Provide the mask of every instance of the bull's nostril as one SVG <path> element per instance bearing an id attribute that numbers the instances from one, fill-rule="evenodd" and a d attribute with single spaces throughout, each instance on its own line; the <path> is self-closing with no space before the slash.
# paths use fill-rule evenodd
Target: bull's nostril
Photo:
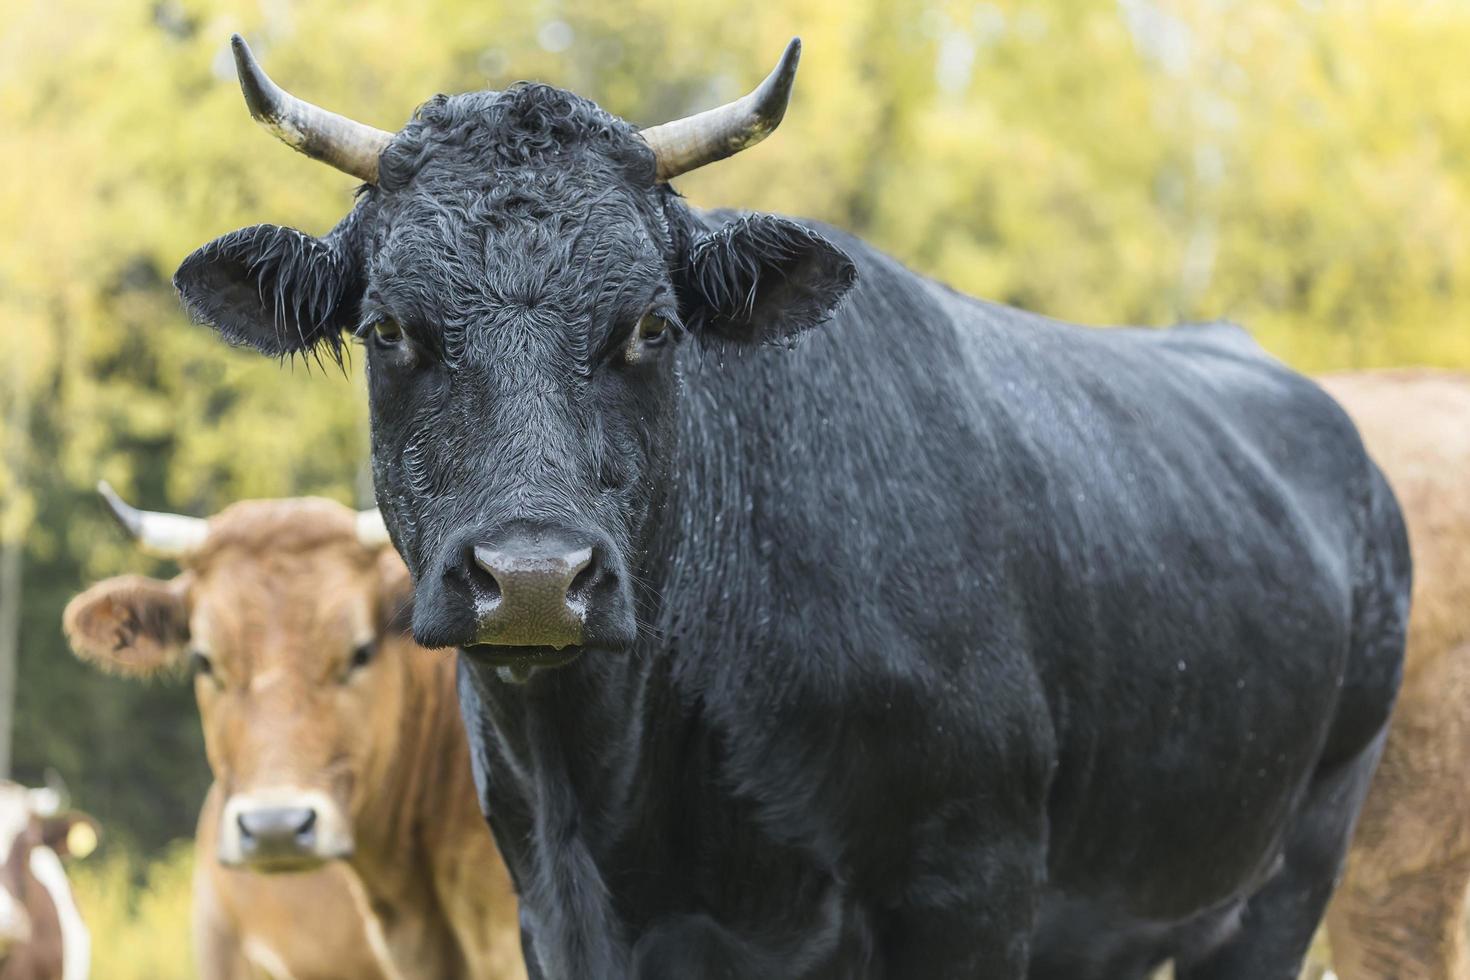
<path id="1" fill-rule="evenodd" d="M 470 547 L 470 567 L 478 570 L 480 574 L 476 577 L 485 598 L 493 601 L 501 598 L 502 588 L 496 572 L 503 569 L 501 552 L 480 545 Z"/>
<path id="2" fill-rule="evenodd" d="M 570 556 L 569 564 L 573 572 L 573 576 L 568 586 L 567 593 L 570 598 L 584 599 L 594 583 L 596 576 L 596 564 L 593 559 L 593 551 L 588 547 Z"/>

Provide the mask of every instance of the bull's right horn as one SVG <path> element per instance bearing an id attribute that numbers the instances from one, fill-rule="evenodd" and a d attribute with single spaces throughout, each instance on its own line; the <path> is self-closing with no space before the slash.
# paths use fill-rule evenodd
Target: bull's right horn
<path id="1" fill-rule="evenodd" d="M 300 152 L 370 184 L 377 184 L 380 154 L 394 138 L 394 134 L 350 119 L 293 96 L 274 83 L 261 68 L 244 39 L 238 33 L 231 36 L 231 45 L 240 84 L 251 116 L 279 139 Z"/>
<path id="2" fill-rule="evenodd" d="M 121 499 L 107 482 L 99 481 L 97 488 L 113 517 L 137 542 L 141 550 L 157 557 L 176 559 L 184 558 L 196 552 L 206 539 L 208 531 L 207 522 L 203 519 L 168 513 L 145 511 L 133 507 Z"/>

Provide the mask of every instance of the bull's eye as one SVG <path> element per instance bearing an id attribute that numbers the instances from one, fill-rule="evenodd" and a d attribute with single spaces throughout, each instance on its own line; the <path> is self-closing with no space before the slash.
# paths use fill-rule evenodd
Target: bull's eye
<path id="1" fill-rule="evenodd" d="M 666 340 L 669 327 L 667 320 L 656 314 L 651 312 L 644 315 L 638 323 L 636 333 L 638 341 L 645 346 L 657 346 Z"/>
<path id="2" fill-rule="evenodd" d="M 624 343 L 622 349 L 622 357 L 624 362 L 631 365 L 641 363 L 652 357 L 654 351 L 664 345 L 672 332 L 668 319 L 651 311 L 640 318 Z"/>
<path id="3" fill-rule="evenodd" d="M 389 347 L 395 346 L 403 341 L 403 333 L 401 327 L 397 322 L 391 319 L 384 318 L 377 321 L 373 324 L 374 337 L 377 343 L 382 346 Z"/>

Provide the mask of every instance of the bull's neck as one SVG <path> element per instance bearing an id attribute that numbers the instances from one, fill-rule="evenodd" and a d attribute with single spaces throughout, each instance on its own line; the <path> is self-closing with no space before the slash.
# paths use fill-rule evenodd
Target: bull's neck
<path id="1" fill-rule="evenodd" d="M 627 954 L 615 938 L 625 932 L 615 920 L 610 881 L 590 881 L 607 873 L 601 862 L 634 840 L 666 840 L 682 805 L 676 794 L 658 793 L 688 761 L 683 757 L 695 709 L 677 694 L 675 679 L 681 656 L 676 624 L 664 611 L 675 562 L 691 560 L 681 537 L 688 527 L 685 497 L 687 425 L 681 420 L 667 459 L 668 472 L 652 483 L 667 488 L 652 504 L 645 539 L 633 559 L 639 583 L 640 636 L 633 650 L 618 652 L 590 650 L 566 666 L 536 672 L 519 684 L 493 665 L 460 653 L 460 694 L 477 786 L 522 895 L 522 905 L 543 956 L 572 958 L 540 964 L 547 976 L 617 976 Z"/>

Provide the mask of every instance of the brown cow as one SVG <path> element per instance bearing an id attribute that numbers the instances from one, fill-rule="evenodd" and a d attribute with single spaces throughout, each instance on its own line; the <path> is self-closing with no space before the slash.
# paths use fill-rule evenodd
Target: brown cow
<path id="1" fill-rule="evenodd" d="M 1336 970 L 1343 980 L 1470 980 L 1463 921 L 1470 874 L 1470 377 L 1419 369 L 1331 377 L 1322 382 L 1355 419 L 1370 451 L 1389 478 L 1405 512 L 1414 558 L 1414 588 L 1404 681 L 1384 753 L 1361 816 L 1345 875 L 1326 919 Z"/>
<path id="2" fill-rule="evenodd" d="M 90 966 L 90 939 L 75 902 L 60 859 L 88 854 L 97 841 L 96 824 L 90 817 L 74 812 L 63 812 L 59 794 L 50 789 L 29 789 L 7 780 L 0 780 L 0 917 L 0 980 L 86 980 Z"/>
<path id="3" fill-rule="evenodd" d="M 403 630 L 402 611 L 412 594 L 405 570 L 376 521 L 326 500 L 310 499 L 238 502 L 208 521 L 135 511 L 104 489 L 116 514 L 146 548 L 178 557 L 184 573 L 168 582 L 127 575 L 100 583 L 71 601 L 64 616 L 65 631 L 78 655 L 112 671 L 145 676 L 189 660 L 214 783 L 201 820 L 200 852 L 213 854 L 196 883 L 196 936 L 202 974 L 230 978 L 253 970 L 339 976 L 372 971 L 352 961 L 374 951 L 380 972 L 391 977 L 518 976 L 521 972 L 516 907 L 509 880 L 479 810 L 455 695 L 453 658 L 416 647 Z M 275 908 L 240 890 L 266 887 L 262 880 L 226 870 L 291 871 L 320 868 L 338 858 L 354 873 L 307 886 L 338 897 L 359 881 L 367 943 L 351 944 L 352 926 L 325 922 L 321 907 L 299 897 Z"/>

